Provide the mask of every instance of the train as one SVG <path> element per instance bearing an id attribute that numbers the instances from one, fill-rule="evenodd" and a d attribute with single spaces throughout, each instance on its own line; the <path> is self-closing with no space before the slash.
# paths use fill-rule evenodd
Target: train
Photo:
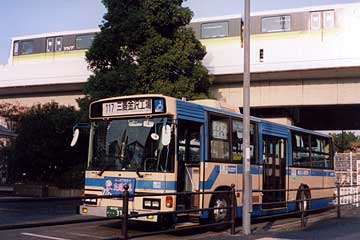
<path id="1" fill-rule="evenodd" d="M 321 106 L 358 104 L 360 98 L 350 92 L 360 87 L 354 80 L 360 76 L 360 57 L 357 40 L 360 35 L 360 3 L 347 3 L 255 12 L 251 12 L 251 65 L 252 94 L 251 107 L 258 109 L 257 116 L 273 118 L 283 118 L 282 123 L 290 124 L 301 122 L 302 116 L 300 107 L 317 105 Z M 95 36 L 101 30 L 97 28 L 77 31 L 56 32 L 12 38 L 8 64 L 0 66 L 0 88 L 5 88 L 3 101 L 13 101 L 26 93 L 29 98 L 36 94 L 35 102 L 52 100 L 67 104 L 76 105 L 75 99 L 82 96 L 82 87 L 92 73 L 85 59 L 85 54 Z M 207 53 L 202 62 L 214 77 L 214 83 L 211 89 L 212 95 L 219 100 L 241 108 L 243 60 L 243 19 L 241 14 L 203 18 L 194 18 L 189 25 L 193 30 L 195 35 L 206 48 Z M 26 98 L 25 104 L 33 104 Z M 310 126 L 302 127 L 315 129 Z M 337 111 L 336 106 L 331 109 Z"/>
<path id="2" fill-rule="evenodd" d="M 255 12 L 251 13 L 251 67 L 253 72 L 259 72 L 293 70 L 315 68 L 324 68 L 360 65 L 360 58 L 358 52 L 354 51 L 357 47 L 356 41 L 360 33 L 358 26 L 360 22 L 360 4 L 355 2 L 350 4 L 337 4 L 278 10 Z M 243 69 L 243 19 L 241 15 L 231 15 L 206 18 L 194 18 L 190 24 L 197 38 L 206 46 L 207 54 L 203 62 L 212 74 L 217 75 L 242 73 Z M 33 62 L 46 62 L 77 57 L 83 60 L 85 51 L 89 48 L 94 37 L 100 29 L 91 29 L 78 31 L 51 33 L 12 38 L 9 64 L 15 64 Z"/>

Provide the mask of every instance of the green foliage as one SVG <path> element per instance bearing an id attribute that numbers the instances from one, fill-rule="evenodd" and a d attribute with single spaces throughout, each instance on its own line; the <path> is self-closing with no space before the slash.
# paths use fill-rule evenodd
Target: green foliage
<path id="1" fill-rule="evenodd" d="M 90 70 L 94 70 L 94 75 L 89 78 L 85 88 L 86 98 L 93 100 L 106 97 L 143 93 L 159 93 L 179 98 L 184 97 L 191 99 L 204 98 L 208 96 L 208 90 L 211 84 L 211 79 L 206 68 L 200 63 L 206 53 L 205 49 L 195 37 L 191 28 L 187 27 L 192 17 L 192 13 L 189 8 L 182 7 L 183 0 L 102 0 L 107 10 L 101 28 L 101 32 L 97 34 L 91 47 L 86 55 Z"/>
<path id="2" fill-rule="evenodd" d="M 351 132 L 345 132 L 341 133 L 331 133 L 330 135 L 332 136 L 334 144 L 334 150 L 337 152 L 343 152 L 353 150 L 352 147 L 353 144 L 360 141 L 360 137 L 355 135 L 355 133 Z"/>
<path id="3" fill-rule="evenodd" d="M 78 178 L 83 178 L 83 172 L 85 167 L 87 155 L 87 141 L 82 139 L 76 147 L 71 148 L 70 144 L 72 137 L 72 128 L 79 118 L 79 112 L 72 107 L 61 106 L 53 102 L 43 105 L 37 105 L 32 107 L 21 116 L 17 125 L 17 137 L 12 146 L 13 150 L 9 162 L 9 171 L 13 181 L 23 181 L 50 184 L 60 186 L 73 187 L 81 185 Z M 77 178 L 73 177 L 69 178 L 64 177 L 65 172 L 72 172 L 80 177 Z"/>

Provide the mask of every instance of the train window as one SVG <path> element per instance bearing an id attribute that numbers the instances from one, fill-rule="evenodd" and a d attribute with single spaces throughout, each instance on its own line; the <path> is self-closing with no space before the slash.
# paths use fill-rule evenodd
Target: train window
<path id="1" fill-rule="evenodd" d="M 311 20 L 311 30 L 319 30 L 321 27 L 321 12 L 311 12 L 310 18 Z"/>
<path id="2" fill-rule="evenodd" d="M 33 40 L 25 40 L 27 41 L 22 41 L 21 44 L 21 54 L 25 55 L 28 54 L 32 54 L 34 50 L 33 44 Z"/>
<path id="3" fill-rule="evenodd" d="M 88 35 L 84 35 L 76 36 L 76 49 L 89 49 L 91 46 L 95 36 L 95 34 L 86 34 Z"/>
<path id="4" fill-rule="evenodd" d="M 272 17 L 263 17 L 262 20 L 262 32 L 281 32 L 290 31 L 291 29 L 291 17 L 289 16 L 274 16 Z"/>
<path id="5" fill-rule="evenodd" d="M 229 36 L 229 23 L 226 21 L 224 22 L 205 23 L 201 25 L 201 37 L 202 39 L 215 38 L 225 37 Z"/>
<path id="6" fill-rule="evenodd" d="M 46 52 L 53 52 L 54 50 L 54 38 L 47 38 L 47 45 Z"/>
<path id="7" fill-rule="evenodd" d="M 311 30 L 329 29 L 334 27 L 335 25 L 335 14 L 334 10 L 326 10 L 328 11 L 324 11 L 312 12 L 310 14 L 310 26 Z"/>
<path id="8" fill-rule="evenodd" d="M 19 55 L 19 43 L 17 40 L 15 43 L 14 41 L 13 54 L 15 56 Z"/>
<path id="9" fill-rule="evenodd" d="M 55 40 L 55 51 L 57 52 L 62 51 L 62 37 L 56 37 Z"/>
<path id="10" fill-rule="evenodd" d="M 264 62 L 264 49 L 260 49 L 259 52 L 259 60 L 260 62 Z"/>
<path id="11" fill-rule="evenodd" d="M 328 10 L 330 11 L 324 11 L 323 14 L 323 19 L 324 23 L 323 24 L 325 29 L 333 28 L 335 24 L 334 11 L 332 10 Z"/>

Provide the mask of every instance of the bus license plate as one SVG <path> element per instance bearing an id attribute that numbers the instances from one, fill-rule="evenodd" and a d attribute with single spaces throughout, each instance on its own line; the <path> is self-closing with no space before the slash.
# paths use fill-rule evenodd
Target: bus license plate
<path id="1" fill-rule="evenodd" d="M 117 217 L 122 215 L 122 208 L 118 207 L 108 206 L 106 212 L 107 217 Z"/>

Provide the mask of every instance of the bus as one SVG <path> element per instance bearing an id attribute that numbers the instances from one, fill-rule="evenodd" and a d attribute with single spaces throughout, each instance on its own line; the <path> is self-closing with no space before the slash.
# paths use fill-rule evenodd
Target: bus
<path id="1" fill-rule="evenodd" d="M 128 211 L 134 214 L 165 212 L 198 208 L 218 208 L 231 206 L 230 195 L 223 192 L 231 189 L 232 184 L 237 191 L 243 188 L 243 170 L 242 147 L 243 135 L 242 115 L 237 108 L 215 100 L 207 100 L 187 101 L 161 95 L 152 94 L 115 97 L 100 100 L 90 103 L 89 114 L 91 122 L 89 142 L 88 167 L 85 174 L 85 196 L 114 195 L 123 193 L 125 185 L 128 185 L 130 196 L 135 193 L 161 193 L 163 196 L 137 197 L 130 198 Z M 299 199 L 301 189 L 306 189 L 303 200 L 305 211 L 329 206 L 333 199 L 333 189 L 318 189 L 334 187 L 335 183 L 335 176 L 333 160 L 333 146 L 331 137 L 321 133 L 250 117 L 250 140 L 252 195 L 252 216 L 258 216 L 289 212 L 299 210 L 300 206 Z M 122 214 L 122 200 L 118 198 L 103 198 L 98 199 L 88 198 L 80 207 L 80 213 L 86 215 L 114 217 Z M 192 219 L 216 222 L 227 221 L 230 216 L 230 209 L 215 209 L 188 214 Z M 136 220 L 158 222 L 165 221 L 161 214 L 135 218 Z M 242 194 L 240 190 L 235 196 L 237 203 L 236 217 L 242 217 Z M 196 194 L 187 196 L 170 194 L 184 192 L 216 192 L 221 191 L 217 194 Z M 289 189 L 300 189 L 297 191 L 286 191 Z M 170 218 L 176 221 L 176 215 Z M 278 191 L 261 191 L 274 189 Z"/>

